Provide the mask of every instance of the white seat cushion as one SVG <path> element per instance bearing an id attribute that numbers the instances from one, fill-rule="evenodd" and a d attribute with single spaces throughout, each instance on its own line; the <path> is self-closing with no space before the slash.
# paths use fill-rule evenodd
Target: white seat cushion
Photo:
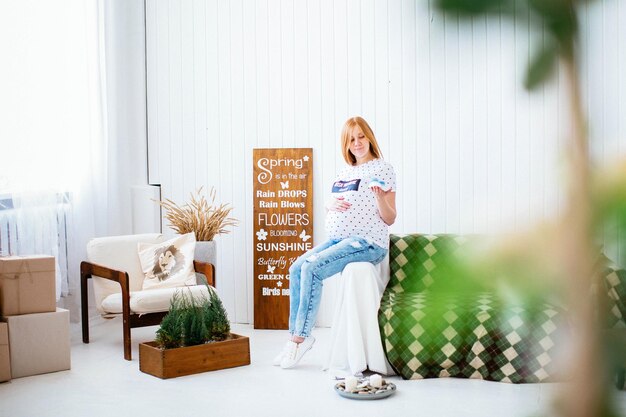
<path id="1" fill-rule="evenodd" d="M 171 297 L 178 291 L 190 291 L 194 297 L 208 297 L 209 295 L 206 285 L 189 286 L 174 288 L 164 288 L 131 292 L 130 299 L 130 309 L 132 313 L 144 314 L 169 310 Z M 101 304 L 104 312 L 108 314 L 117 314 L 122 313 L 122 302 L 121 293 L 115 293 L 106 297 Z"/>

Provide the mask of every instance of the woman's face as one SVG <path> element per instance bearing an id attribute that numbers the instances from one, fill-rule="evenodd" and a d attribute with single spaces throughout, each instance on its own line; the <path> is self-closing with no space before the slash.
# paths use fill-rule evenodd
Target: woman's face
<path id="1" fill-rule="evenodd" d="M 351 153 L 355 156 L 357 163 L 367 162 L 371 158 L 370 149 L 370 144 L 368 139 L 363 133 L 362 129 L 358 125 L 353 128 L 351 132 L 349 149 Z"/>

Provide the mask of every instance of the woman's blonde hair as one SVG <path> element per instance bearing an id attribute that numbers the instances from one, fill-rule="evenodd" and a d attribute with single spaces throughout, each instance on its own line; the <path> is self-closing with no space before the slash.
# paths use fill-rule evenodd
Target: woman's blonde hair
<path id="1" fill-rule="evenodd" d="M 356 165 L 356 158 L 349 149 L 350 147 L 351 132 L 356 126 L 360 127 L 363 133 L 368 140 L 370 145 L 369 152 L 376 159 L 383 157 L 374 134 L 368 123 L 360 116 L 356 116 L 348 119 L 345 123 L 341 134 L 342 146 L 342 154 L 346 162 L 350 165 Z"/>

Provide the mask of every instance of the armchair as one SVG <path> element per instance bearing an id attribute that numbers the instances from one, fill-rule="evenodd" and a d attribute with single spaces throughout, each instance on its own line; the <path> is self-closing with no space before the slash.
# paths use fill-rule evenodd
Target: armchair
<path id="1" fill-rule="evenodd" d="M 123 321 L 124 358 L 131 361 L 131 328 L 158 325 L 169 310 L 170 299 L 180 287 L 142 290 L 144 276 L 137 251 L 138 243 L 159 243 L 166 240 L 161 234 L 142 234 L 99 238 L 93 239 L 87 245 L 87 261 L 83 261 L 80 266 L 81 282 L 81 307 L 83 343 L 89 343 L 88 302 L 88 280 L 93 277 L 93 284 L 95 303 L 97 309 L 103 317 L 111 318 L 121 314 Z M 194 261 L 195 272 L 205 276 L 208 285 L 215 286 L 215 273 L 213 264 Z M 185 287 L 195 296 L 208 293 L 206 286 L 202 284 Z"/>

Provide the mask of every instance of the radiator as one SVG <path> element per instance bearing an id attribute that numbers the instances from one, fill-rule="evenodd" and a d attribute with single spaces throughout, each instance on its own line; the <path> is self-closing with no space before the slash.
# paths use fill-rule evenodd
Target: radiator
<path id="1" fill-rule="evenodd" d="M 20 230 L 20 222 L 16 211 L 13 207 L 11 200 L 0 200 L 0 256 L 38 254 L 55 255 L 57 262 L 57 296 L 69 294 L 68 275 L 68 222 L 70 206 L 66 201 L 50 206 L 35 208 L 35 212 L 42 212 L 56 221 L 47 222 L 40 227 L 32 227 L 29 221 L 29 230 Z M 19 241 L 23 239 L 28 241 Z"/>
<path id="2" fill-rule="evenodd" d="M 16 217 L 11 201 L 11 200 L 0 200 L 0 256 L 5 256 L 15 254 L 17 253 L 17 243 L 18 235 Z"/>

